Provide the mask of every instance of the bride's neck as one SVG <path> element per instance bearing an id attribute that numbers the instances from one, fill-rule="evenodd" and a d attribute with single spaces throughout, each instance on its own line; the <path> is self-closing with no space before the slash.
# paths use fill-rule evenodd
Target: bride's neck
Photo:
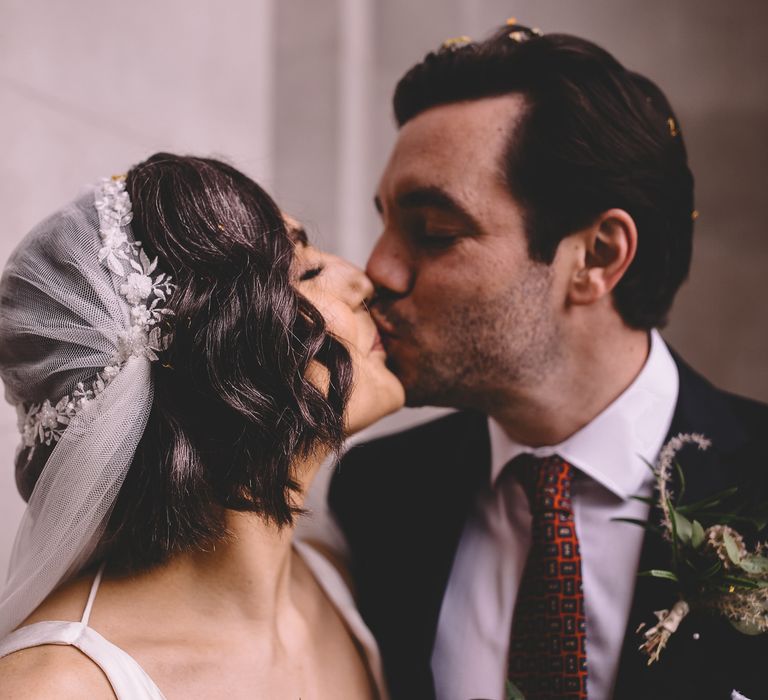
<path id="1" fill-rule="evenodd" d="M 201 613 L 219 620 L 230 615 L 242 620 L 270 622 L 279 612 L 293 605 L 292 592 L 293 573 L 292 564 L 292 543 L 294 530 L 292 526 L 279 527 L 256 514 L 229 510 L 225 512 L 225 523 L 229 536 L 209 550 L 189 552 L 177 555 L 157 573 L 163 584 L 178 594 L 178 600 L 194 600 L 194 607 Z M 298 507 L 303 506 L 303 498 L 322 462 L 322 457 L 317 457 L 296 467 L 301 493 L 295 495 L 293 502 Z"/>

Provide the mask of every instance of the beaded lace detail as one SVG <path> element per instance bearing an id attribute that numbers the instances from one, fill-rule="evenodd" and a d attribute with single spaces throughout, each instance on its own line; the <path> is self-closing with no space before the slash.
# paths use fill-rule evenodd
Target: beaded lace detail
<path id="1" fill-rule="evenodd" d="M 54 403 L 46 399 L 42 404 L 35 404 L 26 412 L 19 410 L 19 427 L 25 447 L 32 447 L 38 442 L 48 445 L 59 440 L 72 419 L 83 407 L 102 393 L 131 357 L 144 357 L 150 361 L 157 361 L 159 352 L 167 347 L 168 337 L 163 334 L 161 320 L 173 312 L 164 306 L 175 287 L 169 275 L 157 272 L 157 259 L 150 261 L 139 242 L 132 240 L 128 227 L 132 219 L 132 208 L 129 196 L 125 189 L 125 175 L 103 179 L 96 188 L 94 205 L 98 213 L 101 245 L 97 258 L 120 280 L 119 292 L 130 308 L 130 327 L 117 337 L 117 351 L 108 365 L 101 370 L 90 384 L 79 382 L 72 393 Z"/>

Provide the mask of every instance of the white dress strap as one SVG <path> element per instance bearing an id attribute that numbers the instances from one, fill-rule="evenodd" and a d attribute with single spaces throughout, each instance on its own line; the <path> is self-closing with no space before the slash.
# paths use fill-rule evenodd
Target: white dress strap
<path id="1" fill-rule="evenodd" d="M 82 625 L 87 626 L 89 622 L 91 613 L 97 592 L 101 583 L 106 563 L 102 563 L 97 572 L 91 585 L 89 595 L 81 620 Z"/>
<path id="2" fill-rule="evenodd" d="M 95 598 L 102 579 L 103 565 L 94 578 L 81 621 L 44 621 L 28 625 L 17 629 L 0 641 L 0 658 L 21 650 L 43 645 L 58 645 L 75 647 L 94 662 L 105 674 L 118 700 L 165 700 L 163 694 L 137 662 L 127 653 L 107 640 L 88 625 Z"/>
<path id="3" fill-rule="evenodd" d="M 94 579 L 81 620 L 76 622 L 54 621 L 43 621 L 19 628 L 0 641 L 0 658 L 23 649 L 48 644 L 67 645 L 75 647 L 92 660 L 106 675 L 118 700 L 166 700 L 160 690 L 136 661 L 127 653 L 107 640 L 88 625 L 94 601 L 102 579 L 103 566 Z M 355 606 L 354 600 L 344 581 L 335 568 L 324 556 L 307 543 L 294 542 L 294 546 L 364 651 L 380 700 L 388 699 L 381 659 L 375 639 L 364 623 Z"/>
<path id="4" fill-rule="evenodd" d="M 376 640 L 358 612 L 355 601 L 349 588 L 335 566 L 319 551 L 307 542 L 295 540 L 293 546 L 311 570 L 316 580 L 348 627 L 352 635 L 358 642 L 364 653 L 379 699 L 385 700 L 389 698 L 382 661 Z"/>

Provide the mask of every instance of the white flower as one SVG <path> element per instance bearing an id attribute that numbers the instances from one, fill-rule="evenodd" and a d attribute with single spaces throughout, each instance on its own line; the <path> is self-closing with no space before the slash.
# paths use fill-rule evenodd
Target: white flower
<path id="1" fill-rule="evenodd" d="M 57 412 L 48 399 L 43 404 L 38 415 L 40 424 L 45 430 L 52 430 L 56 428 L 59 422 L 59 417 Z"/>
<path id="2" fill-rule="evenodd" d="M 149 341 L 149 336 L 142 326 L 132 326 L 130 330 L 119 334 L 118 339 L 118 351 L 117 356 L 121 364 L 126 362 L 132 357 L 146 357 L 151 360 L 157 359 Z"/>
<path id="3" fill-rule="evenodd" d="M 91 390 L 85 390 L 83 383 L 78 383 L 78 385 L 72 396 L 76 412 L 82 409 L 93 397 Z"/>
<path id="4" fill-rule="evenodd" d="M 130 248 L 128 241 L 126 232 L 119 226 L 102 227 L 101 231 L 103 246 L 99 251 L 98 257 L 101 262 L 105 262 L 113 273 L 120 277 L 125 277 L 125 272 L 124 267 L 120 260 L 128 260 L 128 256 L 126 253 L 126 248 Z"/>
<path id="5" fill-rule="evenodd" d="M 153 281 L 151 277 L 135 272 L 128 274 L 127 282 L 121 285 L 120 291 L 131 305 L 136 305 L 149 297 L 153 290 Z"/>
<path id="6" fill-rule="evenodd" d="M 145 306 L 147 305 L 141 305 L 132 306 L 131 311 L 132 324 L 137 326 L 146 327 L 153 321 L 153 313 Z"/>
<path id="7" fill-rule="evenodd" d="M 26 447 L 34 447 L 38 434 L 38 427 L 34 416 L 31 416 L 23 426 L 22 435 L 23 442 Z"/>
<path id="8" fill-rule="evenodd" d="M 128 242 L 127 234 L 123 228 L 118 225 L 103 227 L 101 230 L 102 243 L 104 244 L 104 249 L 116 252 L 125 246 Z"/>
<path id="9" fill-rule="evenodd" d="M 120 367 L 116 365 L 109 365 L 104 368 L 102 372 L 102 376 L 106 382 L 110 382 L 112 380 L 118 375 L 120 371 Z"/>

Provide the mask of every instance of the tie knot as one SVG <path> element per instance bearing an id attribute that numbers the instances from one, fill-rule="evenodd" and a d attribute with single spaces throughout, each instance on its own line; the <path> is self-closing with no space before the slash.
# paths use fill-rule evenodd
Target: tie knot
<path id="1" fill-rule="evenodd" d="M 532 515 L 538 516 L 548 513 L 572 514 L 571 497 L 571 484 L 574 474 L 574 467 L 559 456 L 555 455 L 548 457 L 537 457 L 526 453 L 514 459 L 511 464 L 528 497 Z"/>

